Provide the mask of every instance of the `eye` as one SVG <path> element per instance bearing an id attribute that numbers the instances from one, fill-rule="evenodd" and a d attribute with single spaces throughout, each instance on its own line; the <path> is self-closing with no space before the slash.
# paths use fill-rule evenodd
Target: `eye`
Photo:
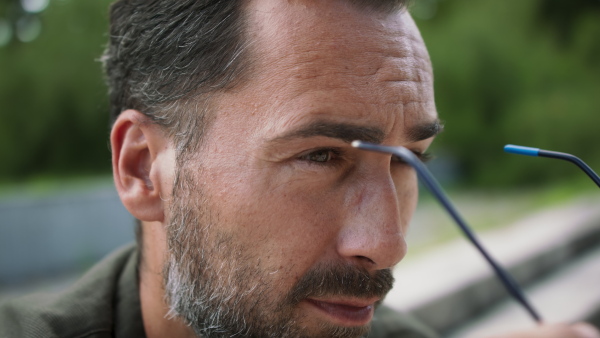
<path id="1" fill-rule="evenodd" d="M 413 152 L 422 162 L 426 163 L 433 159 L 433 155 L 432 154 L 427 152 L 413 151 Z"/>
<path id="2" fill-rule="evenodd" d="M 330 162 L 336 159 L 341 154 L 338 150 L 327 148 L 323 148 L 325 149 L 320 149 L 312 151 L 306 154 L 300 156 L 299 159 L 317 164 L 325 164 Z"/>

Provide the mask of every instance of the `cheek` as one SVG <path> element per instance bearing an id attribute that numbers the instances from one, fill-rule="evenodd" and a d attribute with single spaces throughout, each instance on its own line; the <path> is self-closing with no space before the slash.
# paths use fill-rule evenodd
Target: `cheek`
<path id="1" fill-rule="evenodd" d="M 240 213 L 245 241 L 251 240 L 256 250 L 260 250 L 261 269 L 265 271 L 278 272 L 268 276 L 272 281 L 272 285 L 279 285 L 282 290 L 288 290 L 293 287 L 302 276 L 310 269 L 319 263 L 332 258 L 335 254 L 335 240 L 341 226 L 339 223 L 340 217 L 335 207 L 335 202 L 324 194 L 309 194 L 300 189 L 291 189 L 288 185 L 285 193 L 277 191 L 272 192 L 263 197 L 259 203 L 252 209 Z"/>
<path id="2" fill-rule="evenodd" d="M 217 180 L 225 184 L 230 178 L 236 182 L 235 186 L 229 185 L 229 189 L 221 189 L 214 198 L 215 206 L 219 214 L 219 229 L 230 234 L 244 247 L 252 252 L 262 271 L 286 271 L 287 277 L 294 280 L 333 250 L 336 235 L 340 228 L 341 210 L 338 194 L 324 189 L 322 184 L 315 184 L 319 180 L 288 180 L 261 170 L 253 170 L 240 177 L 239 171 L 235 179 L 222 171 Z M 276 278 L 283 278 L 278 273 Z"/>
<path id="3" fill-rule="evenodd" d="M 308 185 L 302 186 L 296 182 L 289 182 L 277 189 L 266 192 L 252 208 L 248 219 L 254 219 L 255 225 L 264 228 L 260 231 L 266 234 L 272 247 L 279 247 L 283 256 L 299 255 L 306 256 L 320 256 L 326 248 L 328 243 L 332 242 L 339 228 L 340 212 L 338 197 L 331 193 L 315 189 Z"/>

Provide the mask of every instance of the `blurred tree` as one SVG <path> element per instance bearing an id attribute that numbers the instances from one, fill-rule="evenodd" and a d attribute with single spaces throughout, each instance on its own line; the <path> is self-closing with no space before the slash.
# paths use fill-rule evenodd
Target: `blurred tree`
<path id="1" fill-rule="evenodd" d="M 36 38 L 25 39 L 13 38 L 10 44 L 0 48 L 0 64 L 2 68 L 0 83 L 0 155 L 4 160 L 0 168 L 0 177 L 5 180 L 42 174 L 59 175 L 70 175 L 76 173 L 108 172 L 110 165 L 109 152 L 106 143 L 108 127 L 108 118 L 105 89 L 102 79 L 100 64 L 95 61 L 102 52 L 105 36 L 108 1 L 97 0 L 91 1 L 53 0 L 42 13 L 30 13 L 25 10 L 27 1 L 4 1 L 5 14 L 16 28 L 23 18 L 40 17 L 44 25 Z M 35 7 L 37 0 L 28 4 Z"/>
<path id="2" fill-rule="evenodd" d="M 539 2 L 538 19 L 544 24 L 550 27 L 553 31 L 554 36 L 562 43 L 566 45 L 575 38 L 578 32 L 578 22 L 585 19 L 586 16 L 593 16 L 597 18 L 600 14 L 600 0 L 572 0 L 568 1 L 560 0 L 546 0 Z"/>
<path id="3" fill-rule="evenodd" d="M 415 16 L 431 54 L 436 78 L 436 100 L 441 117 L 445 120 L 447 128 L 436 144 L 438 152 L 455 156 L 461 169 L 463 182 L 471 185 L 512 187 L 525 184 L 534 184 L 581 175 L 575 168 L 565 164 L 504 154 L 501 149 L 506 142 L 575 153 L 597 168 L 600 164 L 600 149 L 594 146 L 599 139 L 596 125 L 600 125 L 600 115 L 597 108 L 600 104 L 600 65 L 597 60 L 600 31 L 600 13 L 595 0 L 588 0 L 587 6 L 576 6 L 584 0 L 574 2 L 538 0 L 512 2 L 489 0 L 437 0 L 435 16 L 425 20 Z M 573 3 L 571 18 L 563 23 L 554 21 L 553 16 L 564 3 Z M 568 31 L 568 44 L 555 30 Z"/>

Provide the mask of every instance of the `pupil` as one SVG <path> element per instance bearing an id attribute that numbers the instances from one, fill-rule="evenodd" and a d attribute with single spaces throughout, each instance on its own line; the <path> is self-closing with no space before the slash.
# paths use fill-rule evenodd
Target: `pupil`
<path id="1" fill-rule="evenodd" d="M 313 153 L 313 161 L 320 162 L 326 162 L 329 158 L 329 152 L 327 151 L 322 151 L 318 152 L 317 151 L 314 155 Z"/>

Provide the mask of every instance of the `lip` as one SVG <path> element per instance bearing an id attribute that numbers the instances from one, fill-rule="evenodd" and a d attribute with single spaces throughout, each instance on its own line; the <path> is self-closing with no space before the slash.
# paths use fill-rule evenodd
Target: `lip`
<path id="1" fill-rule="evenodd" d="M 326 315 L 332 321 L 339 325 L 351 327 L 356 326 L 363 326 L 368 324 L 371 320 L 373 316 L 375 304 L 380 298 L 368 299 L 319 299 L 309 298 L 304 301 L 321 313 Z"/>

